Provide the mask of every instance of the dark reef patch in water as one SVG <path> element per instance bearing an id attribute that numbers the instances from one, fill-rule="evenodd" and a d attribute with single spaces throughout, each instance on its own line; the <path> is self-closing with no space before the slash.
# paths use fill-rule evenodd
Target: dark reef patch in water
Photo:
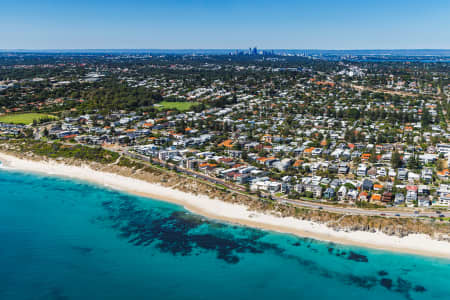
<path id="1" fill-rule="evenodd" d="M 414 291 L 419 292 L 425 292 L 426 290 L 426 288 L 420 285 L 417 285 L 414 287 Z"/>
<path id="2" fill-rule="evenodd" d="M 350 274 L 349 276 L 348 274 L 347 280 L 351 282 L 353 284 L 358 286 L 359 287 L 367 289 L 370 289 L 376 286 L 378 282 L 378 281 L 375 277 L 371 276 L 357 276 Z"/>
<path id="3" fill-rule="evenodd" d="M 352 260 L 358 262 L 368 262 L 368 258 L 364 255 L 359 254 L 352 251 L 351 250 L 347 258 L 350 260 Z"/>
<path id="4" fill-rule="evenodd" d="M 397 278 L 397 285 L 395 291 L 405 295 L 407 299 L 412 299 L 410 295 L 410 292 L 412 288 L 412 283 L 401 278 Z"/>
<path id="5" fill-rule="evenodd" d="M 313 260 L 308 259 L 289 253 L 277 243 L 272 243 L 262 240 L 268 233 L 261 230 L 244 227 L 230 227 L 225 224 L 211 221 L 202 217 L 196 216 L 184 211 L 174 211 L 170 209 L 158 208 L 147 209 L 141 208 L 133 197 L 126 195 L 121 195 L 117 201 L 102 201 L 103 208 L 108 212 L 106 216 L 98 218 L 98 221 L 105 222 L 112 228 L 118 231 L 118 235 L 132 245 L 145 247 L 150 245 L 162 252 L 183 256 L 189 255 L 196 256 L 204 252 L 212 252 L 216 254 L 217 259 L 221 260 L 228 264 L 236 264 L 240 262 L 241 255 L 246 253 L 259 254 L 269 251 L 279 257 L 293 261 L 310 273 L 340 281 L 345 284 L 367 289 L 371 289 L 377 286 L 383 287 L 393 292 L 400 293 L 407 299 L 411 299 L 410 292 L 425 292 L 425 288 L 419 285 L 415 285 L 404 279 L 398 278 L 396 282 L 387 278 L 378 278 L 389 274 L 385 271 L 378 271 L 372 275 L 357 275 L 350 273 L 335 272 Z M 357 262 L 369 262 L 367 256 L 351 251 L 347 252 L 342 251 L 333 244 L 328 244 L 327 249 L 328 253 Z M 297 241 L 288 243 L 297 247 L 303 245 L 312 252 L 318 252 L 317 248 L 310 246 L 319 242 L 309 239 L 301 239 L 301 243 Z"/>
<path id="6" fill-rule="evenodd" d="M 342 251 L 338 249 L 333 248 L 333 251 L 330 252 L 329 248 L 328 251 L 330 254 L 334 254 L 337 257 L 345 257 L 347 253 L 344 251 Z"/>
<path id="7" fill-rule="evenodd" d="M 380 284 L 384 287 L 390 290 L 392 287 L 392 280 L 387 278 L 383 278 L 382 280 L 381 278 Z"/>
<path id="8" fill-rule="evenodd" d="M 153 245 L 162 252 L 184 256 L 193 254 L 194 250 L 208 251 L 212 251 L 216 252 L 217 258 L 231 264 L 239 263 L 239 258 L 238 253 L 262 253 L 267 250 L 277 248 L 274 244 L 259 241 L 260 238 L 266 235 L 265 232 L 252 229 L 246 229 L 244 237 L 240 238 L 224 231 L 225 225 L 209 221 L 182 211 L 177 211 L 167 214 L 163 214 L 153 210 L 140 209 L 127 197 L 122 195 L 119 207 L 114 206 L 109 200 L 102 203 L 103 207 L 108 210 L 110 214 L 107 218 L 110 222 L 112 227 L 119 231 L 119 236 L 128 240 L 129 243 L 138 246 L 146 246 Z M 200 227 L 205 225 L 208 225 L 206 234 Z"/>

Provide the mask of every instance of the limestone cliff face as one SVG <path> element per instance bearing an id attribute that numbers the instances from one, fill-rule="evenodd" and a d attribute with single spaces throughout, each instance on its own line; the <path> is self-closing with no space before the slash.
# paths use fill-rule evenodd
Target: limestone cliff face
<path id="1" fill-rule="evenodd" d="M 347 215 L 321 210 L 313 210 L 261 199 L 243 194 L 229 191 L 209 183 L 200 181 L 196 179 L 160 168 L 154 167 L 122 157 L 113 163 L 105 164 L 70 158 L 49 158 L 44 156 L 36 155 L 30 151 L 25 151 L 3 142 L 0 146 L 0 151 L 29 160 L 52 161 L 77 166 L 87 165 L 94 170 L 113 173 L 134 178 L 168 187 L 189 193 L 205 195 L 211 198 L 233 203 L 245 204 L 252 211 L 269 213 L 283 217 L 291 216 L 302 220 L 306 220 L 324 224 L 335 230 L 380 232 L 401 237 L 416 233 L 426 234 L 435 239 L 450 241 L 450 223 L 434 223 L 414 218 L 395 218 L 355 215 Z"/>

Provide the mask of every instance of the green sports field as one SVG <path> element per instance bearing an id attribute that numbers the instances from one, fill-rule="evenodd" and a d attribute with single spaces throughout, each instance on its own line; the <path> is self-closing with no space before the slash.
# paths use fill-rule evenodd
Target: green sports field
<path id="1" fill-rule="evenodd" d="M 0 116 L 0 123 L 22 124 L 26 125 L 30 124 L 35 120 L 37 121 L 41 119 L 47 118 L 58 119 L 57 117 L 52 115 L 39 113 L 23 113 L 21 114 L 11 114 Z"/>
<path id="2" fill-rule="evenodd" d="M 165 101 L 158 103 L 157 110 L 175 109 L 179 111 L 185 111 L 189 110 L 199 104 L 196 102 L 170 102 Z"/>

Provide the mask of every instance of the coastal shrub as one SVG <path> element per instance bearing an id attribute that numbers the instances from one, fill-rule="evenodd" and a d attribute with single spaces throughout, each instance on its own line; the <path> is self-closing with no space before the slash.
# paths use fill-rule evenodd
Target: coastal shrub
<path id="1" fill-rule="evenodd" d="M 20 143 L 19 145 L 21 153 L 30 151 L 35 154 L 48 157 L 55 158 L 73 158 L 101 163 L 111 163 L 117 160 L 119 156 L 118 153 L 107 150 L 100 147 L 91 147 L 80 145 L 65 145 L 57 142 L 53 143 L 49 143 L 40 141 L 27 140 L 26 143 Z"/>
<path id="2" fill-rule="evenodd" d="M 141 169 L 145 167 L 145 165 L 143 164 L 132 160 L 124 157 L 121 157 L 118 163 L 118 166 L 120 166 L 137 169 Z"/>

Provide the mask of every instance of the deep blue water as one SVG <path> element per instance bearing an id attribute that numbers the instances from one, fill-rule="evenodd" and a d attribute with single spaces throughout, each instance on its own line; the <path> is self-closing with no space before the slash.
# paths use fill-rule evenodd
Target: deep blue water
<path id="1" fill-rule="evenodd" d="M 191 214 L 179 206 L 117 192 L 83 182 L 0 170 L 0 299 L 234 299 L 365 299 L 450 299 L 450 260 L 438 259 L 392 253 L 334 244 L 221 223 Z"/>

